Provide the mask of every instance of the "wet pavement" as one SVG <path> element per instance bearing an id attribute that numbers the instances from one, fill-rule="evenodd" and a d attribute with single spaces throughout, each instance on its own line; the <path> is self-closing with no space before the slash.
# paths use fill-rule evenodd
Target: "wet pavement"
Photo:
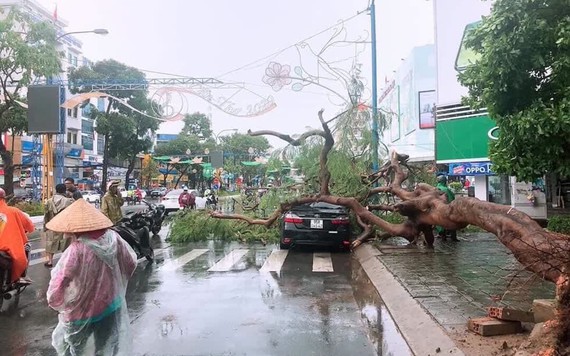
<path id="1" fill-rule="evenodd" d="M 127 300 L 132 327 L 133 355 L 380 355 L 409 355 L 407 346 L 380 300 L 375 290 L 350 254 L 308 250 L 278 251 L 275 246 L 249 245 L 211 241 L 180 246 L 164 245 L 163 238 L 155 237 L 156 263 L 140 262 L 127 290 Z M 47 307 L 45 297 L 50 271 L 40 264 L 30 267 L 29 275 L 36 282 L 23 293 L 16 309 L 12 301 L 5 303 L 0 319 L 0 350 L 6 355 L 54 355 L 51 345 L 51 333 L 57 322 L 57 314 Z"/>
<path id="2" fill-rule="evenodd" d="M 507 306 L 523 310 L 529 310 L 534 299 L 554 298 L 554 284 L 544 281 L 524 269 L 514 258 L 508 249 L 502 245 L 494 235 L 486 233 L 469 233 L 459 235 L 459 242 L 437 240 L 434 250 L 413 246 L 400 246 L 401 240 L 392 239 L 385 243 L 377 246 L 382 254 L 378 257 L 408 291 L 438 322 L 448 330 L 466 329 L 467 320 L 472 317 L 485 316 L 487 306 Z"/>

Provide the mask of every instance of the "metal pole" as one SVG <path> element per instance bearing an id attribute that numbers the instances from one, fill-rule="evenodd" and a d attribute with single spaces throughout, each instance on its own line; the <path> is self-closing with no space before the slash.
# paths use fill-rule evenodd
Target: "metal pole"
<path id="1" fill-rule="evenodd" d="M 378 114 L 377 71 L 377 62 L 376 25 L 375 2 L 376 1 L 372 0 L 370 5 L 371 27 L 372 56 L 372 167 L 374 172 L 378 171 L 378 144 L 379 140 L 378 129 Z"/>

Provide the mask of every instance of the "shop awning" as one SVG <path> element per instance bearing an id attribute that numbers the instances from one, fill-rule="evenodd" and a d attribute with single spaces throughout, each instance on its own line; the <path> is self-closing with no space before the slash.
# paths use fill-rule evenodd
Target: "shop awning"
<path id="1" fill-rule="evenodd" d="M 242 161 L 241 164 L 243 164 L 245 166 L 258 166 L 262 164 L 261 162 L 251 161 Z"/>

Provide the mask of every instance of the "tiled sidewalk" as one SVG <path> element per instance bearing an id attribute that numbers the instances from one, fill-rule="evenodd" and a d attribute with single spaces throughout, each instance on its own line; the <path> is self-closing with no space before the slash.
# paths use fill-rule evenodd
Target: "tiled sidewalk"
<path id="1" fill-rule="evenodd" d="M 378 257 L 415 299 L 443 326 L 447 329 L 466 326 L 468 318 L 476 316 L 484 316 L 486 306 L 508 306 L 524 310 L 530 310 L 533 299 L 554 298 L 554 284 L 543 281 L 535 277 L 529 272 L 523 270 L 521 265 L 515 260 L 509 250 L 504 247 L 494 235 L 486 233 L 459 234 L 460 241 L 456 242 L 436 240 L 435 250 L 431 250 L 420 247 L 411 247 L 398 245 L 398 240 L 393 239 L 377 246 L 382 254 Z"/>

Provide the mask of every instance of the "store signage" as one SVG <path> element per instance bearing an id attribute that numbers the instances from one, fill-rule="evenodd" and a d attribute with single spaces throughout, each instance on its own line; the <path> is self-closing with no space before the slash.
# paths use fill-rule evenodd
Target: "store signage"
<path id="1" fill-rule="evenodd" d="M 498 140 L 499 132 L 499 128 L 500 127 L 496 126 L 492 128 L 488 131 L 488 138 L 492 140 Z"/>
<path id="2" fill-rule="evenodd" d="M 493 175 L 494 173 L 492 170 L 492 163 L 488 162 L 472 162 L 470 163 L 454 163 L 449 165 L 449 169 L 448 174 L 455 176 L 462 176 L 489 175 Z"/>

